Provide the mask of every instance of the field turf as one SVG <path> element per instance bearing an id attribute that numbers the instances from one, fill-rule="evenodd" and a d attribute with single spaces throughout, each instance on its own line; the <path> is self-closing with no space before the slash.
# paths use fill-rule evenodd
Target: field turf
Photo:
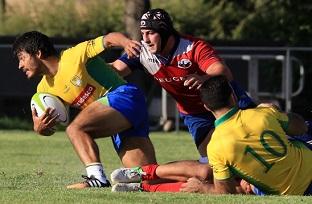
<path id="1" fill-rule="evenodd" d="M 67 190 L 65 186 L 72 183 L 81 181 L 81 175 L 86 173 L 84 168 L 74 151 L 64 132 L 58 132 L 54 135 L 49 137 L 42 137 L 37 135 L 31 131 L 19 131 L 15 130 L 7 131 L 0 130 L 0 203 L 84 203 L 88 204 L 93 203 L 168 203 L 255 203 L 312 203 L 312 197 L 294 196 L 267 196 L 263 197 L 255 196 L 230 195 L 222 196 L 213 196 L 196 194 L 180 193 L 147 193 L 143 192 L 127 193 L 112 193 L 110 188 L 102 189 Z M 186 159 L 197 159 L 197 153 L 189 135 L 185 132 L 175 133 L 169 133 L 153 132 L 151 137 L 155 146 L 158 162 L 163 163 L 168 161 Z M 108 176 L 112 170 L 121 166 L 120 162 L 114 151 L 110 138 L 97 140 L 101 151 L 101 158 Z"/>

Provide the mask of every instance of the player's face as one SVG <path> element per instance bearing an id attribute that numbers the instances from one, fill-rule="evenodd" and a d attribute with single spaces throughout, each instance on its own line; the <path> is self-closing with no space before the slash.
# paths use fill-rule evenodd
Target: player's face
<path id="1" fill-rule="evenodd" d="M 160 53 L 161 49 L 161 39 L 160 34 L 152 30 L 146 29 L 142 29 L 141 32 L 143 39 L 143 40 L 148 46 L 149 51 L 154 54 Z"/>
<path id="2" fill-rule="evenodd" d="M 253 194 L 251 184 L 246 181 L 242 179 L 240 182 L 240 186 L 245 194 Z"/>
<path id="3" fill-rule="evenodd" d="M 24 51 L 22 51 L 17 54 L 18 59 L 19 63 L 18 68 L 23 71 L 26 75 L 27 78 L 29 79 L 35 76 L 40 75 L 40 62 L 37 56 L 36 55 L 32 55 Z"/>

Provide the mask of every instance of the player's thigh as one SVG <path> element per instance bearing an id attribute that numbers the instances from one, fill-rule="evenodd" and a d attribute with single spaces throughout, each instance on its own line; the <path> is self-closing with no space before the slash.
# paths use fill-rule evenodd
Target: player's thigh
<path id="1" fill-rule="evenodd" d="M 154 147 L 149 137 L 135 137 L 131 136 L 133 137 L 124 137 L 123 140 L 123 145 L 121 149 L 118 153 L 118 154 L 123 165 L 123 166 L 128 167 L 142 166 L 144 165 L 156 163 L 156 159 Z"/>
<path id="2" fill-rule="evenodd" d="M 94 137 L 107 137 L 130 128 L 131 124 L 122 114 L 113 108 L 97 101 L 92 103 L 80 112 L 71 124 L 73 126 L 81 131 L 89 133 Z"/>

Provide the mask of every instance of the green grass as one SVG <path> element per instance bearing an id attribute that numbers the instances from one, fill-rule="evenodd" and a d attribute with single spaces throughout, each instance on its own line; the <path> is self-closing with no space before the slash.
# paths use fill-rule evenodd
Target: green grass
<path id="1" fill-rule="evenodd" d="M 0 118 L 0 129 L 5 130 L 3 129 L 8 130 L 16 129 L 25 130 L 32 130 L 33 128 L 33 123 L 24 119 L 19 118 L 17 117 L 13 117 L 3 116 L 1 117 Z"/>
<path id="2" fill-rule="evenodd" d="M 50 137 L 41 137 L 30 131 L 0 131 L 0 153 L 1 157 L 0 170 L 0 203 L 105 203 L 276 203 L 280 204 L 285 203 L 312 203 L 312 198 L 300 196 L 287 196 L 283 197 L 273 196 L 260 197 L 256 196 L 215 196 L 195 194 L 179 193 L 145 193 L 141 192 L 131 193 L 111 193 L 109 189 L 66 190 L 65 186 L 74 182 L 81 181 L 79 176 L 85 173 L 84 167 L 76 156 L 64 132 L 58 132 L 54 135 Z M 180 134 L 172 133 L 152 133 L 151 137 L 154 143 L 158 160 L 161 164 L 168 161 L 183 159 L 197 159 L 197 154 L 191 139 L 186 132 L 181 132 Z M 121 166 L 119 159 L 115 153 L 112 145 L 110 139 L 99 139 L 98 143 L 100 147 L 102 160 L 105 165 L 106 171 L 108 175 L 112 170 Z"/>

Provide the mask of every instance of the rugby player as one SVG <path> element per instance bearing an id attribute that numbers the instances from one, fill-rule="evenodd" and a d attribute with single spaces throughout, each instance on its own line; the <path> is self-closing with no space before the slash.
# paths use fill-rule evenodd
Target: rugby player
<path id="1" fill-rule="evenodd" d="M 141 42 L 130 40 L 120 33 L 112 33 L 107 35 L 108 44 L 111 43 L 118 44 L 125 49 L 126 53 L 117 60 L 113 62 L 113 66 L 123 77 L 129 74 L 135 69 L 144 69 L 149 74 L 153 76 L 160 86 L 173 96 L 177 103 L 177 107 L 180 115 L 192 136 L 201 157 L 199 161 L 203 163 L 207 163 L 206 147 L 214 127 L 213 123 L 215 119 L 213 115 L 205 109 L 200 99 L 199 88 L 205 79 L 217 75 L 224 75 L 229 79 L 239 101 L 239 108 L 245 108 L 252 107 L 255 105 L 245 92 L 237 84 L 233 79 L 231 71 L 223 62 L 214 49 L 205 41 L 197 38 L 182 35 L 176 31 L 173 26 L 172 21 L 168 13 L 161 9 L 152 9 L 143 15 L 141 18 L 140 28 L 143 39 Z"/>
<path id="2" fill-rule="evenodd" d="M 37 92 L 46 92 L 57 96 L 62 99 L 65 103 L 75 108 L 82 110 L 69 125 L 66 129 L 68 137 L 81 161 L 86 167 L 86 171 L 87 175 L 84 182 L 69 185 L 68 188 L 107 187 L 111 185 L 105 175 L 103 166 L 100 159 L 98 146 L 95 141 L 96 138 L 108 137 L 112 135 L 112 140 L 116 151 L 123 165 L 127 167 L 156 163 L 154 148 L 149 137 L 148 118 L 146 103 L 142 92 L 135 86 L 126 82 L 107 64 L 97 56 L 112 44 L 105 44 L 105 37 L 101 36 L 78 44 L 57 54 L 53 44 L 48 36 L 36 31 L 33 31 L 25 33 L 16 39 L 13 45 L 13 53 L 19 60 L 18 68 L 26 74 L 27 78 L 31 79 L 37 76 L 41 76 L 42 78 L 37 87 Z M 34 124 L 34 131 L 41 135 L 49 136 L 53 134 L 57 116 L 53 116 L 53 109 L 48 108 L 42 116 L 38 117 L 35 110 L 32 110 L 32 116 Z"/>
<path id="3" fill-rule="evenodd" d="M 212 112 L 216 118 L 214 132 L 207 148 L 210 163 L 206 168 L 189 162 L 177 162 L 164 165 L 150 165 L 135 169 L 120 169 L 113 172 L 111 176 L 114 183 L 113 191 L 128 191 L 140 189 L 147 191 L 171 191 L 193 192 L 215 194 L 231 194 L 251 192 L 258 195 L 312 195 L 312 164 L 312 145 L 289 137 L 306 134 L 308 128 L 303 118 L 296 114 L 292 113 L 285 114 L 272 107 L 260 107 L 244 110 L 238 109 L 232 89 L 224 76 L 217 76 L 209 79 L 203 84 L 200 90 L 202 100 L 206 108 Z M 144 180 L 156 179 L 162 177 L 181 182 L 152 185 L 148 183 L 135 184 L 133 180 L 140 178 Z M 184 174 L 189 171 L 194 176 L 188 179 L 189 175 Z"/>

